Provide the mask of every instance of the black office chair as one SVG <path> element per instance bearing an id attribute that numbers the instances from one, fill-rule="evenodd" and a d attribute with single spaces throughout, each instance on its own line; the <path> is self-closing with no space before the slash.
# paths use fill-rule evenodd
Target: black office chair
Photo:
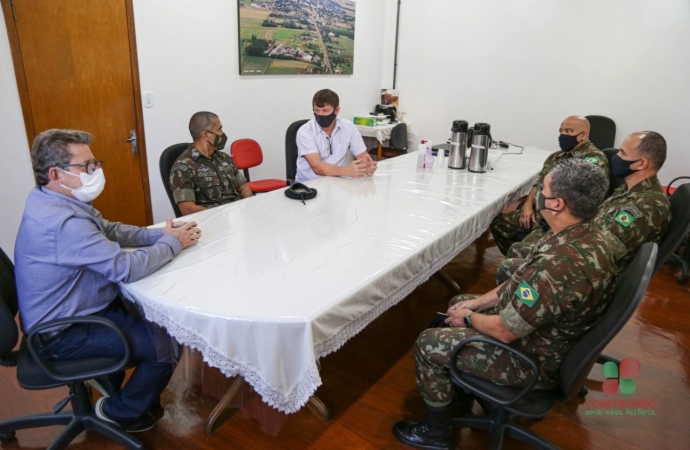
<path id="1" fill-rule="evenodd" d="M 670 198 L 672 216 L 668 230 L 659 243 L 659 254 L 655 268 L 655 273 L 659 270 L 662 265 L 668 262 L 676 250 L 690 232 L 690 184 L 683 184 L 677 188 Z"/>
<path id="2" fill-rule="evenodd" d="M 69 386 L 69 396 L 55 405 L 53 412 L 9 419 L 0 422 L 0 442 L 7 443 L 14 439 L 16 430 L 48 426 L 65 425 L 66 427 L 49 448 L 54 449 L 63 449 L 82 432 L 88 430 L 95 431 L 108 437 L 129 449 L 142 449 L 143 445 L 139 440 L 131 436 L 122 428 L 98 418 L 92 408 L 88 391 L 85 384 L 87 380 L 121 372 L 129 367 L 129 345 L 121 331 L 115 323 L 107 319 L 94 316 L 86 316 L 53 320 L 35 327 L 28 337 L 23 337 L 18 351 L 12 351 L 19 339 L 19 334 L 15 319 L 17 312 L 17 297 L 13 264 L 0 248 L 0 365 L 7 367 L 17 366 L 17 379 L 22 388 L 32 390 L 41 390 L 64 386 Z M 125 343 L 125 355 L 122 359 L 105 357 L 60 361 L 47 361 L 41 359 L 35 346 L 37 335 L 41 331 L 63 325 L 70 325 L 77 323 L 92 323 L 112 328 Z M 73 411 L 59 412 L 70 402 Z"/>
<path id="3" fill-rule="evenodd" d="M 590 123 L 590 140 L 597 148 L 602 149 L 613 147 L 615 141 L 616 129 L 616 125 L 614 121 L 608 117 L 596 115 L 585 116 Z"/>
<path id="4" fill-rule="evenodd" d="M 182 216 L 178 206 L 174 199 L 169 180 L 171 169 L 176 160 L 186 149 L 190 145 L 187 143 L 178 143 L 180 144 L 175 144 L 165 149 L 161 155 L 159 161 L 159 169 L 161 176 L 163 185 L 175 214 L 178 217 Z"/>
<path id="5" fill-rule="evenodd" d="M 663 263 L 673 265 L 681 268 L 681 274 L 677 280 L 678 284 L 685 284 L 689 278 L 690 255 L 690 238 L 688 234 L 690 230 L 690 211 L 690 184 L 685 184 L 677 188 L 670 198 L 672 213 L 672 220 L 667 233 L 669 242 L 666 246 L 667 235 L 662 240 L 660 246 L 660 255 L 669 255 L 663 259 Z M 670 188 L 674 182 L 680 179 L 690 179 L 690 177 L 678 177 L 669 183 L 668 188 Z M 683 252 L 679 255 L 674 253 L 679 247 L 683 247 Z"/>
<path id="6" fill-rule="evenodd" d="M 656 260 L 654 268 L 653 275 L 666 263 L 682 266 L 687 280 L 687 264 L 681 258 L 674 254 L 675 251 L 683 241 L 690 231 L 690 201 L 690 184 L 686 184 L 679 187 L 670 198 L 672 218 L 667 231 L 660 241 Z M 620 361 L 602 353 L 597 359 L 597 363 L 602 365 L 608 362 L 613 362 L 619 366 Z M 584 397 L 588 394 L 588 390 L 583 387 L 578 395 Z"/>
<path id="7" fill-rule="evenodd" d="M 453 419 L 453 426 L 485 430 L 492 433 L 492 449 L 501 449 L 505 435 L 539 449 L 557 449 L 558 447 L 515 422 L 521 418 L 540 419 L 550 412 L 557 401 L 568 401 L 578 394 L 600 353 L 625 325 L 638 306 L 652 277 L 657 253 L 657 244 L 645 243 L 617 283 L 612 301 L 598 322 L 578 340 L 564 356 L 559 369 L 560 386 L 551 390 L 532 390 L 539 373 L 538 365 L 531 356 L 497 340 L 484 336 L 476 336 L 462 341 L 452 356 L 449 368 L 451 381 L 490 405 L 490 416 L 467 416 Z M 472 342 L 484 342 L 498 346 L 522 359 L 531 367 L 532 377 L 525 388 L 499 386 L 489 381 L 460 371 L 455 364 L 461 348 Z"/>
<path id="8" fill-rule="evenodd" d="M 296 164 L 298 156 L 298 150 L 296 140 L 297 132 L 304 124 L 308 122 L 308 119 L 295 121 L 289 126 L 286 132 L 285 141 L 286 176 L 288 186 L 295 183 L 296 173 L 297 171 Z"/>
<path id="9" fill-rule="evenodd" d="M 612 157 L 618 153 L 619 149 L 613 148 L 606 148 L 602 150 L 606 156 L 609 164 L 609 168 L 610 172 L 609 174 L 610 182 L 610 186 L 606 196 L 610 196 L 614 190 L 623 184 L 625 184 L 625 179 L 621 178 L 614 177 L 612 170 Z"/>
<path id="10" fill-rule="evenodd" d="M 382 158 L 390 158 L 406 154 L 409 148 L 407 126 L 405 123 L 399 123 L 391 130 L 390 147 L 382 149 Z M 378 156 L 378 148 L 368 149 L 368 153 L 373 156 Z"/>

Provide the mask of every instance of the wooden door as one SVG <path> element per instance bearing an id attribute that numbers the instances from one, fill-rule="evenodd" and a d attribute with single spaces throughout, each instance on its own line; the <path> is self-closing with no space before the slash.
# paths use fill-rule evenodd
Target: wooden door
<path id="1" fill-rule="evenodd" d="M 131 0 L 2 0 L 13 56 L 25 121 L 30 144 L 37 133 L 52 128 L 68 128 L 89 131 L 94 138 L 90 147 L 96 158 L 104 161 L 106 188 L 93 204 L 106 219 L 140 226 L 152 223 L 142 121 Z M 137 133 L 138 153 L 134 153 L 131 143 L 127 140 L 134 129 Z"/>

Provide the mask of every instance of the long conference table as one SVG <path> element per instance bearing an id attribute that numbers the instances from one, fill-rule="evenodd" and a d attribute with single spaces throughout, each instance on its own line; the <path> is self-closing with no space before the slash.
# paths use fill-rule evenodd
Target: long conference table
<path id="1" fill-rule="evenodd" d="M 527 147 L 521 155 L 506 154 L 495 169 L 482 174 L 450 169 L 445 164 L 430 171 L 416 171 L 417 152 L 380 162 L 375 176 L 358 179 L 325 177 L 307 183 L 318 190 L 318 196 L 304 203 L 286 198 L 282 189 L 185 217 L 197 221 L 203 233 L 198 245 L 185 251 L 157 272 L 136 282 L 120 284 L 124 296 L 139 305 L 147 319 L 164 327 L 180 343 L 199 351 L 206 363 L 228 377 L 242 376 L 267 404 L 284 413 L 293 413 L 303 407 L 321 384 L 317 361 L 339 348 L 390 307 L 396 304 L 478 238 L 506 203 L 528 192 L 550 151 Z"/>

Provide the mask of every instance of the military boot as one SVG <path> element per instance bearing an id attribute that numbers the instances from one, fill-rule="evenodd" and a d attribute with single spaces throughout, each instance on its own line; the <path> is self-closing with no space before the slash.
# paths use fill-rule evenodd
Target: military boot
<path id="1" fill-rule="evenodd" d="M 440 407 L 434 407 L 427 404 L 427 420 L 420 422 L 409 422 L 401 421 L 396 423 L 393 428 L 393 434 L 400 441 L 409 446 L 427 450 L 454 450 L 454 445 L 453 432 L 451 418 L 451 413 L 452 405 Z"/>
<path id="2" fill-rule="evenodd" d="M 468 393 L 466 393 L 462 387 L 453 384 L 453 401 L 451 404 L 453 405 L 452 416 L 455 417 L 459 417 L 472 414 L 472 409 L 474 402 L 474 396 Z"/>

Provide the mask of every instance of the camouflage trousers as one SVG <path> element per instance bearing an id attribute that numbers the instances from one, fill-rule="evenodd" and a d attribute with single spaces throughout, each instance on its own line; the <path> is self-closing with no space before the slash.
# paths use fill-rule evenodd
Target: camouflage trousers
<path id="1" fill-rule="evenodd" d="M 528 260 L 521 258 L 507 258 L 498 265 L 496 272 L 496 286 L 499 286 L 509 279 L 521 265 Z M 511 247 L 511 251 L 515 245 L 511 246 Z"/>
<path id="2" fill-rule="evenodd" d="M 533 247 L 546 233 L 541 227 L 536 227 L 533 231 L 520 242 L 516 242 L 510 246 L 506 254 L 506 258 L 520 258 L 524 259 L 528 257 Z"/>
<path id="3" fill-rule="evenodd" d="M 434 328 L 428 329 L 421 333 L 416 343 L 415 350 L 416 376 L 418 388 L 422 397 L 426 403 L 435 406 L 445 406 L 453 400 L 452 384 L 448 377 L 448 367 L 451 363 L 450 358 L 453 352 L 464 339 L 482 334 L 474 330 L 461 327 L 452 328 Z M 461 352 L 457 361 L 453 362 L 462 371 L 489 380 L 499 385 L 518 386 L 524 386 L 525 382 L 530 377 L 531 370 L 517 358 L 494 345 L 481 343 L 472 343 L 465 347 Z M 452 304 L 478 297 L 476 294 L 453 297 Z M 490 314 L 494 311 L 484 311 L 484 314 Z"/>
<path id="4" fill-rule="evenodd" d="M 529 232 L 539 227 L 534 224 L 529 228 L 524 228 L 521 226 L 519 221 L 521 213 L 521 209 L 516 210 L 505 214 L 500 214 L 496 217 L 494 219 L 490 225 L 490 229 L 494 239 L 499 249 L 503 255 L 506 255 L 510 247 L 516 240 L 516 236 L 521 233 Z M 538 220 L 541 216 L 537 215 Z"/>
<path id="5" fill-rule="evenodd" d="M 531 252 L 533 247 L 537 242 L 545 233 L 541 227 L 537 227 L 521 242 L 516 242 L 511 245 L 506 255 L 506 259 L 499 264 L 496 271 L 496 285 L 499 286 L 511 277 L 514 272 L 524 263 Z"/>

